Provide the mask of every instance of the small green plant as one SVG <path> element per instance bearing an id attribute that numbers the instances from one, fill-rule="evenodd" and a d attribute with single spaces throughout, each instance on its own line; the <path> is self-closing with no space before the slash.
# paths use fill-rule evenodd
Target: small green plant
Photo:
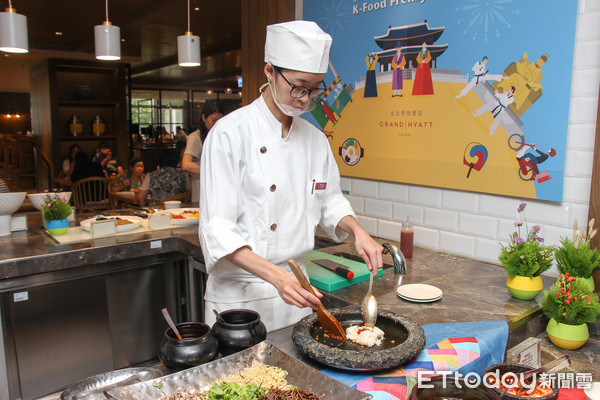
<path id="1" fill-rule="evenodd" d="M 563 274 L 569 273 L 572 276 L 586 278 L 591 277 L 594 271 L 600 268 L 600 252 L 596 249 L 590 248 L 590 241 L 596 235 L 597 231 L 594 227 L 594 219 L 591 219 L 588 225 L 588 229 L 582 229 L 578 230 L 577 220 L 574 221 L 573 235 L 572 239 L 565 237 L 561 239 L 562 246 L 555 250 L 555 256 L 557 263 L 557 269 Z"/>
<path id="2" fill-rule="evenodd" d="M 58 220 L 67 218 L 70 214 L 72 209 L 70 204 L 65 200 L 55 196 L 53 194 L 49 194 L 44 197 L 44 201 L 42 205 L 42 214 L 45 221 Z"/>
<path id="3" fill-rule="evenodd" d="M 594 323 L 600 312 L 600 306 L 598 296 L 591 291 L 583 282 L 574 277 L 570 277 L 569 273 L 560 275 L 556 283 L 552 286 L 550 290 L 544 293 L 544 298 L 542 305 L 543 312 L 549 317 L 560 323 L 571 325 L 579 325 L 585 323 Z"/>
<path id="4" fill-rule="evenodd" d="M 551 267 L 553 260 L 553 250 L 552 246 L 544 245 L 544 239 L 538 235 L 541 229 L 540 225 L 534 225 L 529 231 L 525 216 L 525 223 L 518 221 L 514 223 L 518 231 L 510 235 L 510 242 L 506 245 L 502 246 L 499 256 L 499 260 L 504 267 L 509 276 L 515 276 L 534 277 L 539 275 Z M 526 203 L 521 203 L 518 208 L 518 212 L 521 213 L 526 209 Z M 520 230 L 524 223 L 525 225 L 526 238 L 522 238 Z"/>

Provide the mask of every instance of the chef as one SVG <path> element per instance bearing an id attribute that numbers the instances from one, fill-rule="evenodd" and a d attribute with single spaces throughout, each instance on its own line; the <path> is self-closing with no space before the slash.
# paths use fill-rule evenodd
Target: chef
<path id="1" fill-rule="evenodd" d="M 351 233 L 354 237 L 356 250 L 371 271 L 382 267 L 382 248 L 358 223 L 349 203 L 341 193 L 339 172 L 327 139 L 318 129 L 300 117 L 325 90 L 323 79 L 328 68 L 329 51 L 332 38 L 311 21 L 293 21 L 267 26 L 264 72 L 268 81 L 261 89 L 262 95 L 252 103 L 220 119 L 213 128 L 204 146 L 200 171 L 200 213 L 199 236 L 209 276 L 205 296 L 205 322 L 211 326 L 215 321 L 213 309 L 219 312 L 236 308 L 252 309 L 258 312 L 269 331 L 292 325 L 319 305 L 321 294 L 316 297 L 304 289 L 290 271 L 287 260 L 295 259 L 306 272 L 302 256 L 314 249 L 314 234 L 318 223 L 334 240 L 341 241 Z"/>

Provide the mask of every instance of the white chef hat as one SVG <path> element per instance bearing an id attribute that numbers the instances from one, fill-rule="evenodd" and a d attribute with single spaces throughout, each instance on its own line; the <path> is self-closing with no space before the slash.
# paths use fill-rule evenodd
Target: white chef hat
<path id="1" fill-rule="evenodd" d="M 267 26 L 266 40 L 265 45 L 265 62 L 270 62 L 275 66 L 288 69 L 312 73 L 326 73 L 328 68 L 329 52 L 332 40 L 331 36 L 323 31 L 315 22 L 309 21 L 291 21 Z"/>

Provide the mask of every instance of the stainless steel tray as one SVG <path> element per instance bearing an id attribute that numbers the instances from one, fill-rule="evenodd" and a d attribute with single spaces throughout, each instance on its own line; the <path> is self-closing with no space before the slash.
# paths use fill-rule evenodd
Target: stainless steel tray
<path id="1" fill-rule="evenodd" d="M 186 391 L 191 390 L 207 390 L 213 381 L 224 378 L 249 366 L 256 360 L 264 364 L 278 367 L 288 372 L 286 380 L 290 384 L 312 392 L 324 399 L 331 400 L 363 400 L 372 399 L 372 395 L 358 391 L 343 384 L 279 350 L 274 344 L 268 341 L 264 341 L 243 351 L 205 364 L 149 381 L 140 383 L 125 387 L 111 389 L 105 392 L 106 397 L 118 400 L 164 400 L 165 396 L 175 394 L 178 389 Z"/>
<path id="2" fill-rule="evenodd" d="M 70 386 L 63 391 L 61 395 L 61 400 L 105 400 L 106 398 L 103 393 L 104 390 L 121 386 L 124 386 L 150 380 L 162 376 L 162 371 L 152 368 L 126 368 L 96 375 L 80 381 Z"/>

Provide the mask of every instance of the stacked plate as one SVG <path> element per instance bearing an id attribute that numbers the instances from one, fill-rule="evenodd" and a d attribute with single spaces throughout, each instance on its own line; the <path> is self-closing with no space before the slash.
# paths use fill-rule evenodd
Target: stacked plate
<path id="1" fill-rule="evenodd" d="M 442 290 L 434 286 L 426 284 L 406 284 L 398 287 L 397 291 L 397 295 L 401 298 L 408 301 L 415 302 L 431 302 L 439 300 L 442 298 L 443 294 Z"/>

